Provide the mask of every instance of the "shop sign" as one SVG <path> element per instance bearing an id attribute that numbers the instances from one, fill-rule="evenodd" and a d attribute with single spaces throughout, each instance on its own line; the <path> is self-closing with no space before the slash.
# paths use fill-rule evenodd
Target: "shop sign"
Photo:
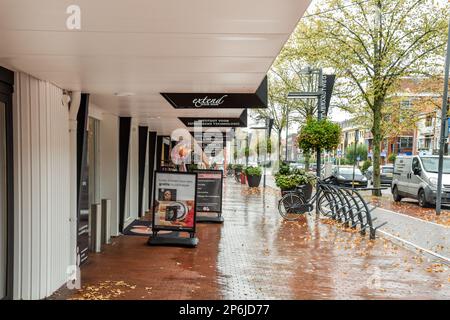
<path id="1" fill-rule="evenodd" d="M 179 117 L 180 121 L 187 127 L 193 127 L 200 126 L 205 128 L 220 127 L 230 128 L 243 127 L 247 127 L 247 112 L 248 111 L 244 110 L 239 118 L 219 118 L 197 117 Z"/>
<path id="2" fill-rule="evenodd" d="M 180 121 L 187 127 L 193 127 L 198 125 L 206 128 L 211 127 L 225 127 L 229 128 L 238 127 L 245 127 L 248 125 L 239 118 L 201 118 L 183 117 L 179 117 Z"/>
<path id="3" fill-rule="evenodd" d="M 175 109 L 211 109 L 246 108 L 267 108 L 268 103 L 267 92 L 267 77 L 265 77 L 260 86 L 255 93 L 172 93 L 160 93 Z"/>

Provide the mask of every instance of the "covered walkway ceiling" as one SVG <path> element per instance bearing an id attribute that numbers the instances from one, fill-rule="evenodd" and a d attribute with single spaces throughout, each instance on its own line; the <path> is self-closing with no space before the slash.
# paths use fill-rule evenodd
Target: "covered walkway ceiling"
<path id="1" fill-rule="evenodd" d="M 89 92 L 94 103 L 106 111 L 117 115 L 137 117 L 142 124 L 149 124 L 153 130 L 166 134 L 183 125 L 177 118 L 202 116 L 215 117 L 238 117 L 243 109 L 223 110 L 175 110 L 160 96 L 159 92 L 254 92 L 257 88 L 309 4 L 310 0 L 71 0 L 0 0 L 0 65 L 28 73 L 38 78 L 47 80 L 65 89 Z M 81 31 L 71 31 L 66 28 L 67 7 L 74 4 L 81 8 Z M 134 96 L 118 98 L 114 93 L 131 92 Z"/>

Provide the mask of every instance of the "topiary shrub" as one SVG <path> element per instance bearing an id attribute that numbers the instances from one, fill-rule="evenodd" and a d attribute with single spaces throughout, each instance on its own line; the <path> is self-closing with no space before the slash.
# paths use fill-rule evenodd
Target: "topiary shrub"
<path id="1" fill-rule="evenodd" d="M 297 140 L 299 148 L 303 150 L 306 153 L 310 152 L 314 152 L 318 149 L 321 151 L 331 151 L 337 148 L 340 142 L 341 130 L 340 126 L 338 124 L 334 123 L 327 119 L 318 120 L 314 119 L 310 119 L 300 130 Z"/>

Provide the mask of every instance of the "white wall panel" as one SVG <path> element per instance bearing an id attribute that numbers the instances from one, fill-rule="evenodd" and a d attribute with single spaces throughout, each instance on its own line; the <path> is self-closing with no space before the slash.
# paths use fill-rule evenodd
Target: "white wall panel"
<path id="1" fill-rule="evenodd" d="M 41 81 L 23 73 L 16 73 L 16 83 L 14 99 L 14 136 L 15 176 L 15 198 L 14 299 L 39 299 L 48 296 L 66 282 L 66 271 L 71 259 L 70 236 L 70 162 L 69 117 L 67 105 L 62 104 L 62 90 L 47 82 Z"/>
<path id="2" fill-rule="evenodd" d="M 125 227 L 135 219 L 138 217 L 138 176 L 139 157 L 138 152 L 138 126 L 133 120 L 131 127 L 129 149 L 128 169 L 127 182 L 125 209 Z"/>
<path id="3" fill-rule="evenodd" d="M 130 169 L 130 215 L 131 221 L 138 218 L 139 212 L 138 204 L 139 192 L 139 142 L 138 127 L 137 123 L 133 123 L 131 127 L 130 155 L 129 165 Z"/>
<path id="4" fill-rule="evenodd" d="M 102 119 L 100 122 L 100 140 L 99 153 L 100 159 L 99 163 L 100 169 L 100 189 L 101 199 L 111 199 L 111 235 L 115 236 L 119 235 L 118 225 L 119 225 L 119 173 L 119 117 L 109 114 L 103 114 Z"/>

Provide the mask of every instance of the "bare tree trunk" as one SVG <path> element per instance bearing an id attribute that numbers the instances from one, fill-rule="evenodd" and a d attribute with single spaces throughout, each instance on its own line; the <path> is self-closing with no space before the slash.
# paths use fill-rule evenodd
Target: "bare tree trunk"
<path id="1" fill-rule="evenodd" d="M 310 162 L 311 156 L 310 152 L 304 152 L 305 166 L 305 171 L 309 171 L 310 166 Z"/>
<path id="2" fill-rule="evenodd" d="M 280 165 L 281 159 L 281 130 L 279 130 L 277 131 L 278 137 L 278 162 Z"/>
<path id="3" fill-rule="evenodd" d="M 373 114 L 373 125 L 372 129 L 373 141 L 373 188 L 380 188 L 380 180 L 381 148 L 382 137 L 381 128 L 381 108 L 383 103 L 382 99 L 374 101 Z M 381 190 L 373 190 L 372 193 L 375 196 L 381 196 Z"/>

